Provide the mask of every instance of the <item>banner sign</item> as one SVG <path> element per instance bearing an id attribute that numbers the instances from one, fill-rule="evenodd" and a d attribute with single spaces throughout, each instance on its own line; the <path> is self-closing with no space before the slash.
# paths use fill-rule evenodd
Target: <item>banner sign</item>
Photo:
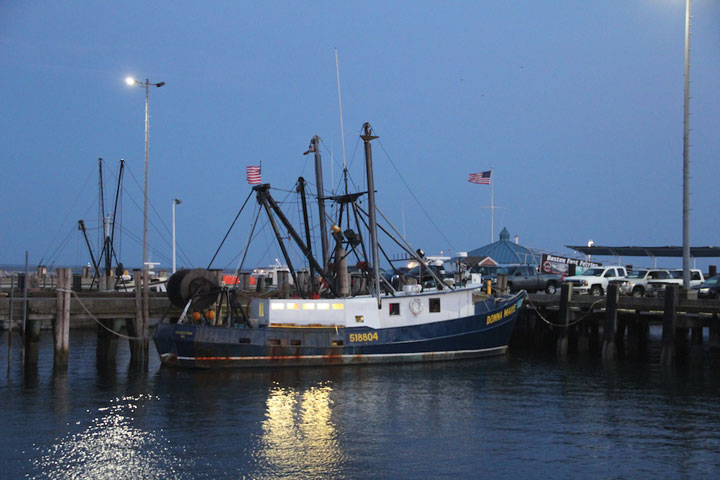
<path id="1" fill-rule="evenodd" d="M 602 263 L 578 259 L 559 256 L 547 254 L 543 254 L 542 257 L 541 269 L 543 273 L 550 273 L 566 275 L 573 275 L 578 274 L 589 268 L 602 266 Z"/>

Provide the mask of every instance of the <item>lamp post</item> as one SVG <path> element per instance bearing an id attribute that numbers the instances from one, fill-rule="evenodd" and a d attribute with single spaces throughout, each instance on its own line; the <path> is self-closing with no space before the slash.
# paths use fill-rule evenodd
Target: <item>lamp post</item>
<path id="1" fill-rule="evenodd" d="M 131 77 L 126 77 L 126 83 L 131 86 L 134 85 L 140 86 L 145 88 L 145 175 L 144 198 L 144 214 L 143 237 L 143 263 L 142 267 L 144 275 L 148 271 L 147 260 L 148 214 L 148 182 L 149 148 L 149 87 L 152 86 L 159 88 L 165 85 L 166 82 L 152 83 L 147 79 L 143 82 L 137 80 Z"/>
<path id="2" fill-rule="evenodd" d="M 172 273 L 176 273 L 176 239 L 175 218 L 175 206 L 182 203 L 180 199 L 174 198 L 172 202 Z"/>
<path id="3" fill-rule="evenodd" d="M 689 45 L 690 39 L 690 22 L 691 0 L 686 0 L 685 31 L 685 47 L 684 100 L 684 120 L 683 149 L 683 219 L 682 223 L 683 227 L 683 243 L 682 247 L 683 259 L 683 290 L 690 290 L 690 228 L 689 215 L 690 211 L 689 160 L 689 106 L 690 60 L 689 62 L 690 49 Z"/>

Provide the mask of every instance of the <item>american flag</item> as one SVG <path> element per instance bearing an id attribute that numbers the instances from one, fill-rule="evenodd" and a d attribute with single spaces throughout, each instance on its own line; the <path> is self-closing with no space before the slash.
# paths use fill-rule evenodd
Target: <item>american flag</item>
<path id="1" fill-rule="evenodd" d="M 246 176 L 248 184 L 252 185 L 257 184 L 261 184 L 261 166 L 246 166 Z"/>
<path id="2" fill-rule="evenodd" d="M 490 184 L 491 176 L 492 171 L 483 171 L 485 172 L 471 173 L 469 176 L 469 182 L 479 184 L 488 185 Z"/>

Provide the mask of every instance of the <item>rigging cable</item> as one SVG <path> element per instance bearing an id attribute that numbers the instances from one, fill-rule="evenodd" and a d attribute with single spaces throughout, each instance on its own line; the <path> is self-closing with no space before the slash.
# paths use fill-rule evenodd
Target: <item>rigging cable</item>
<path id="1" fill-rule="evenodd" d="M 248 237 L 248 241 L 247 243 L 241 259 L 234 273 L 234 276 L 236 279 L 244 264 L 249 247 L 253 237 L 254 232 L 258 222 L 262 210 L 258 205 L 257 211 L 250 233 Z M 238 288 L 238 283 L 236 281 L 235 288 Z"/>
<path id="2" fill-rule="evenodd" d="M 88 175 L 79 190 L 77 195 L 74 200 L 73 203 L 66 213 L 64 218 L 60 223 L 54 236 L 49 237 L 55 239 L 61 233 L 63 226 L 66 223 L 69 216 L 77 204 L 79 200 L 81 195 L 85 192 L 85 188 L 87 184 L 95 171 L 93 169 Z M 48 246 L 43 254 L 39 263 L 42 264 L 43 261 L 51 247 L 52 246 Z"/>
<path id="3" fill-rule="evenodd" d="M 240 209 L 232 223 L 216 251 L 209 263 L 207 269 L 209 269 L 214 261 L 227 238 L 239 217 L 253 193 L 253 190 L 251 190 L 248 196 L 243 204 Z"/>
<path id="4" fill-rule="evenodd" d="M 168 237 L 170 234 L 170 229 L 164 221 L 151 201 L 149 204 L 151 209 L 160 220 L 166 232 L 164 233 L 160 231 L 155 223 L 149 218 L 149 222 L 155 232 L 160 236 L 167 246 L 171 247 L 171 241 Z M 184 261 L 191 265 L 189 258 L 180 245 L 176 245 Z M 138 188 L 142 189 L 137 179 L 130 168 L 127 165 L 126 168 Z M 137 201 L 131 196 L 130 197 L 131 201 L 136 207 L 139 212 L 143 212 L 143 209 Z M 162 255 L 166 260 L 169 258 Z"/>
<path id="5" fill-rule="evenodd" d="M 453 250 L 457 251 L 457 250 L 450 240 L 449 240 L 438 226 L 434 222 L 417 197 L 409 186 L 392 160 L 389 154 L 384 147 L 381 141 L 378 138 L 378 142 L 383 151 L 386 155 L 391 165 L 398 175 L 410 194 L 415 200 L 420 207 L 423 212 L 430 222 L 440 234 L 444 240 L 448 243 Z"/>

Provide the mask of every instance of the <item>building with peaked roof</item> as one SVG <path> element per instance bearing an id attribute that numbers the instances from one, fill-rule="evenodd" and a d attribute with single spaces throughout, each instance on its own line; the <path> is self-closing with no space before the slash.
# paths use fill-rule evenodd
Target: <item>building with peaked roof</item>
<path id="1" fill-rule="evenodd" d="M 538 265 L 541 260 L 541 255 L 526 247 L 520 245 L 511 241 L 509 231 L 504 227 L 499 236 L 499 240 L 495 242 L 473 250 L 468 251 L 466 262 L 471 265 L 477 265 L 485 257 L 491 257 L 496 263 L 501 265 L 510 264 L 521 264 Z"/>

